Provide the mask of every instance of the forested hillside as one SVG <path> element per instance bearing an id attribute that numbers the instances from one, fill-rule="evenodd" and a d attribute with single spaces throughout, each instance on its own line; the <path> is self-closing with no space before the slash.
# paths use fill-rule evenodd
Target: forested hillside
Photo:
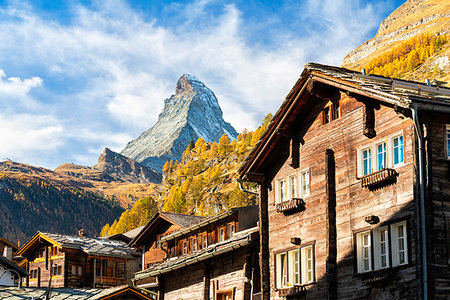
<path id="1" fill-rule="evenodd" d="M 182 161 L 167 161 L 163 168 L 163 181 L 157 187 L 153 194 L 136 202 L 132 208 L 124 212 L 119 219 L 104 226 L 102 230 L 102 235 L 109 235 L 124 232 L 145 224 L 158 209 L 164 211 L 208 216 L 232 207 L 255 204 L 257 198 L 241 191 L 236 181 L 238 168 L 262 134 L 273 116 L 269 114 L 258 129 L 253 132 L 244 131 L 233 142 L 224 134 L 219 142 L 207 143 L 201 138 L 191 142 L 183 154 Z"/>
<path id="2" fill-rule="evenodd" d="M 15 242 L 19 239 L 24 242 L 38 231 L 47 231 L 65 234 L 76 234 L 78 229 L 82 228 L 86 229 L 89 236 L 98 235 L 102 225 L 117 218 L 123 210 L 119 205 L 96 194 L 79 188 L 70 187 L 45 179 L 2 172 L 0 176 L 0 236 Z"/>
<path id="3" fill-rule="evenodd" d="M 401 43 L 401 45 L 394 48 L 390 51 L 380 55 L 369 62 L 365 67 L 369 74 L 376 74 L 385 76 L 398 78 L 403 77 L 407 77 L 408 73 L 412 72 L 426 62 L 431 57 L 437 54 L 443 50 L 448 41 L 447 35 L 440 35 L 436 36 L 429 34 L 420 34 L 422 35 L 415 36 Z M 440 71 L 436 64 L 427 78 L 433 77 L 433 72 L 436 76 Z"/>

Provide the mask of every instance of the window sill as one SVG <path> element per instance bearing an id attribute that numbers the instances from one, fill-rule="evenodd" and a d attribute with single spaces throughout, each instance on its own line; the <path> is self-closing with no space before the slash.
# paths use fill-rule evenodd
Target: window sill
<path id="1" fill-rule="evenodd" d="M 276 211 L 279 213 L 285 213 L 303 209 L 305 208 L 305 202 L 300 198 L 293 198 L 293 199 L 276 204 Z"/>
<path id="2" fill-rule="evenodd" d="M 395 183 L 398 175 L 397 171 L 394 169 L 387 168 L 380 170 L 364 176 L 357 178 L 361 180 L 361 185 L 364 189 L 365 187 L 372 188 L 376 188 L 383 185 L 387 185 L 391 183 Z"/>

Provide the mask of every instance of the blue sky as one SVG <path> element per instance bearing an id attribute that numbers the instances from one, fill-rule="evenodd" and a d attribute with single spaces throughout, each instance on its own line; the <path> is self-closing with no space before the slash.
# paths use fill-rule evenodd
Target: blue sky
<path id="1" fill-rule="evenodd" d="M 218 1 L 210 0 L 188 1 L 135 1 L 115 0 L 93 1 L 0 1 L 0 160 L 9 159 L 52 169 L 65 162 L 87 165 L 95 164 L 104 147 L 120 152 L 127 143 L 156 122 L 163 105 L 163 100 L 174 93 L 176 81 L 184 73 L 195 75 L 214 91 L 224 112 L 224 119 L 232 124 L 239 132 L 246 128 L 253 130 L 259 125 L 266 114 L 275 112 L 301 72 L 305 63 L 312 61 L 326 64 L 339 65 L 348 52 L 375 35 L 381 21 L 404 1 L 313 0 L 297 1 Z"/>

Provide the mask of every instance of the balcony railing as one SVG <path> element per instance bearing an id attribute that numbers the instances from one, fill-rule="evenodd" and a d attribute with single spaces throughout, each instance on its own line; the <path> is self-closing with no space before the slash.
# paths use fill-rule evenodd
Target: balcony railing
<path id="1" fill-rule="evenodd" d="M 398 175 L 398 174 L 395 169 L 392 169 L 386 168 L 381 170 L 380 170 L 364 176 L 360 178 L 361 180 L 361 185 L 363 188 L 366 187 L 371 187 L 379 185 L 383 183 L 387 183 L 395 180 Z"/>
<path id="2" fill-rule="evenodd" d="M 302 199 L 298 198 L 293 198 L 293 199 L 276 204 L 276 209 L 279 213 L 283 212 L 283 213 L 292 211 L 304 208 L 305 207 L 305 203 Z"/>
<path id="3" fill-rule="evenodd" d="M 103 277 L 97 276 L 95 279 L 95 284 L 101 285 L 114 286 L 121 285 L 125 284 L 125 278 L 111 277 Z"/>
<path id="4" fill-rule="evenodd" d="M 291 287 L 278 289 L 278 293 L 280 297 L 297 296 L 304 294 L 306 294 L 306 289 L 302 286 L 293 286 Z"/>

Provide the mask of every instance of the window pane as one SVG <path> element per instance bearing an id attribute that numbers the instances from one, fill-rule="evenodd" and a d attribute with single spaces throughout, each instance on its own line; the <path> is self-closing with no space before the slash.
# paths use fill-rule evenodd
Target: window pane
<path id="1" fill-rule="evenodd" d="M 371 150 L 369 149 L 367 149 L 362 151 L 363 167 L 363 176 L 371 173 Z"/>
<path id="2" fill-rule="evenodd" d="M 280 202 L 282 202 L 286 201 L 286 191 L 285 182 L 284 180 L 280 180 L 279 183 L 279 187 L 280 193 L 279 198 L 280 196 Z"/>
<path id="3" fill-rule="evenodd" d="M 450 129 L 447 129 L 447 156 L 450 160 Z"/>
<path id="4" fill-rule="evenodd" d="M 393 161 L 394 165 L 404 162 L 403 145 L 403 136 L 400 136 L 393 139 Z"/>
<path id="5" fill-rule="evenodd" d="M 290 185 L 291 199 L 296 198 L 297 196 L 297 176 L 291 176 L 290 179 Z"/>
<path id="6" fill-rule="evenodd" d="M 377 145 L 377 170 L 381 170 L 385 168 L 386 168 L 386 143 L 382 143 L 382 144 Z"/>
<path id="7" fill-rule="evenodd" d="M 312 245 L 307 247 L 303 247 L 301 250 L 301 256 L 302 262 L 301 266 L 302 272 L 302 284 L 308 283 L 314 281 L 314 274 L 313 253 L 313 249 Z"/>
<path id="8" fill-rule="evenodd" d="M 310 184 L 309 179 L 310 179 L 309 175 L 309 171 L 305 171 L 301 173 L 302 187 L 302 196 L 308 196 L 310 193 Z"/>

